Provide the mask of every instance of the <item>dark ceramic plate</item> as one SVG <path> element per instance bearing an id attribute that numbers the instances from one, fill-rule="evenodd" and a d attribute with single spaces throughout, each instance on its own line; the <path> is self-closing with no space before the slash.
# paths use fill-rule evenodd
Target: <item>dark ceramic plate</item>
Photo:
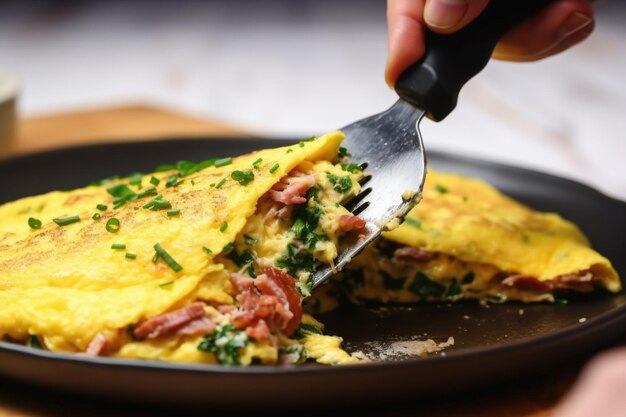
<path id="1" fill-rule="evenodd" d="M 440 343 L 453 336 L 456 343 L 443 354 L 420 358 L 392 358 L 360 366 L 342 367 L 305 366 L 298 368 L 259 367 L 232 368 L 84 357 L 46 352 L 0 342 L 0 375 L 63 390 L 144 401 L 230 406 L 234 404 L 248 406 L 280 404 L 302 405 L 366 403 L 446 393 L 494 383 L 558 365 L 566 360 L 590 354 L 605 345 L 626 328 L 626 300 L 623 294 L 602 294 L 587 300 L 571 300 L 568 305 L 514 304 L 483 306 L 470 302 L 451 304 L 421 304 L 408 308 L 385 308 L 349 307 L 320 317 L 330 334 L 342 335 L 348 349 L 375 353 L 380 346 L 393 341 L 431 338 Z M 184 139 L 78 147 L 0 161 L 0 203 L 54 189 L 70 189 L 110 175 L 149 170 L 157 165 L 182 159 L 199 160 L 215 156 L 237 155 L 254 149 L 284 145 L 285 141 L 238 138 L 234 139 Z M 626 278 L 626 203 L 612 199 L 584 185 L 538 172 L 433 152 L 428 155 L 430 164 L 437 169 L 464 173 L 484 179 L 508 194 L 539 210 L 558 212 L 580 226 L 597 249 L 611 260 L 620 274 Z"/>

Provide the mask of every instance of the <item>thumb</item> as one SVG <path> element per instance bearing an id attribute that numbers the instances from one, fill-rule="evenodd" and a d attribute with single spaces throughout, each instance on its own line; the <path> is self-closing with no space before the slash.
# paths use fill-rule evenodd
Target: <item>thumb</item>
<path id="1" fill-rule="evenodd" d="M 462 28 L 475 19 L 485 8 L 490 0 L 427 0 L 424 9 L 424 20 L 429 29 L 438 33 L 445 34 L 454 32 Z M 515 0 L 519 2 L 525 0 Z"/>

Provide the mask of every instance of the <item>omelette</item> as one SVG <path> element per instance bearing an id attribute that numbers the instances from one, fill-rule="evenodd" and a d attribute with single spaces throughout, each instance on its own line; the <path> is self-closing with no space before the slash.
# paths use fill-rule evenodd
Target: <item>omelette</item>
<path id="1" fill-rule="evenodd" d="M 576 225 L 554 213 L 538 212 L 506 196 L 485 182 L 461 175 L 428 170 L 422 201 L 411 211 L 399 227 L 383 234 L 382 238 L 368 248 L 341 273 L 339 286 L 355 301 L 372 300 L 383 302 L 408 303 L 419 301 L 453 301 L 461 299 L 477 299 L 482 302 L 501 303 L 510 300 L 526 302 L 547 301 L 567 302 L 565 295 L 569 292 L 587 293 L 600 288 L 615 293 L 621 291 L 621 281 L 609 261 L 591 248 L 587 239 Z"/>
<path id="2" fill-rule="evenodd" d="M 152 173 L 110 178 L 73 191 L 56 191 L 0 205 L 0 339 L 52 351 L 138 359 L 231 365 L 298 365 L 308 361 L 337 365 L 367 361 L 359 351 L 351 354 L 342 349 L 342 337 L 324 334 L 324 326 L 310 313 L 337 304 L 339 289 L 353 301 L 404 302 L 451 300 L 474 298 L 484 301 L 553 301 L 560 291 L 621 290 L 619 278 L 607 259 L 594 251 L 576 226 L 554 214 L 538 213 L 505 196 L 482 181 L 430 170 L 421 202 L 397 229 L 387 232 L 326 286 L 311 293 L 311 276 L 319 265 L 332 265 L 344 242 L 363 234 L 365 222 L 348 211 L 343 205 L 360 192 L 360 183 L 367 175 L 361 167 L 349 161 L 349 152 L 340 146 L 344 134 L 334 132 L 280 148 L 263 150 L 232 158 L 215 158 L 197 163 L 185 161 L 159 167 Z"/>

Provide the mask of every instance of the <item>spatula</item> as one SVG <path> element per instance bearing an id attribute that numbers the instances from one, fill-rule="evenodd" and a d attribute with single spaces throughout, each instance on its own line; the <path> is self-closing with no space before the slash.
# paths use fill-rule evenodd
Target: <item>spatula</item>
<path id="1" fill-rule="evenodd" d="M 449 35 L 440 35 L 430 32 L 426 33 L 426 52 L 422 59 L 408 68 L 400 77 L 395 87 L 400 99 L 386 111 L 353 123 L 341 129 L 346 135 L 344 145 L 350 153 L 352 162 L 360 163 L 369 175 L 365 180 L 361 193 L 348 203 L 351 211 L 366 221 L 366 232 L 355 242 L 346 246 L 336 258 L 334 267 L 320 267 L 312 277 L 313 287 L 317 286 L 343 267 L 384 231 L 396 227 L 404 217 L 420 200 L 426 171 L 424 150 L 418 125 L 424 115 L 435 121 L 441 121 L 455 108 L 459 92 L 464 84 L 483 69 L 489 60 L 496 44 L 503 34 L 527 17 L 532 16 L 551 0 L 491 0 L 484 12 L 472 23 L 460 31 Z"/>

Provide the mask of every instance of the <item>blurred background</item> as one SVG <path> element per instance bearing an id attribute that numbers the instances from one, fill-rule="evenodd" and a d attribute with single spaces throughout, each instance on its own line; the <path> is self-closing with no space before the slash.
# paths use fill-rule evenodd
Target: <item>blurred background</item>
<path id="1" fill-rule="evenodd" d="M 225 121 L 253 133 L 273 137 L 296 138 L 323 133 L 382 110 L 394 103 L 395 95 L 383 81 L 386 46 L 385 0 L 222 0 L 178 1 L 25 1 L 0 3 L 0 70 L 15 74 L 20 84 L 18 115 L 25 117 L 131 103 L 153 104 L 201 117 Z M 583 181 L 613 196 L 626 200 L 626 41 L 626 1 L 608 0 L 597 7 L 597 29 L 588 41 L 570 51 L 538 63 L 518 64 L 495 62 L 466 86 L 456 111 L 442 123 L 423 122 L 422 127 L 427 149 L 436 149 L 538 169 Z"/>

